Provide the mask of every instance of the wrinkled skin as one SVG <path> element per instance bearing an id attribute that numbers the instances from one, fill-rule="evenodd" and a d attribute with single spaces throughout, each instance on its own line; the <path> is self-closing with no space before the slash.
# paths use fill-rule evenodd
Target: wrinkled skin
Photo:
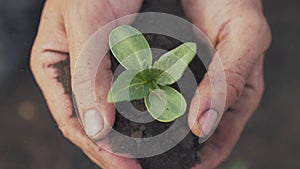
<path id="1" fill-rule="evenodd" d="M 103 119 L 103 124 L 101 132 L 88 136 L 81 126 L 78 119 L 74 116 L 72 102 L 65 92 L 62 84 L 56 80 L 57 72 L 52 65 L 65 59 L 70 58 L 71 75 L 73 71 L 75 62 L 83 45 L 90 36 L 103 25 L 120 17 L 138 12 L 143 0 L 91 0 L 87 3 L 79 0 L 48 0 L 44 7 L 38 32 L 31 54 L 31 65 L 32 71 L 45 97 L 52 114 L 64 136 L 75 144 L 98 165 L 106 169 L 136 169 L 141 168 L 135 159 L 121 157 L 110 153 L 101 148 L 89 138 L 103 138 L 109 131 L 109 126 L 113 126 L 114 118 L 114 106 L 105 102 L 111 83 L 112 76 L 109 57 L 105 57 L 99 68 L 96 80 L 96 86 L 100 86 L 97 94 L 98 100 L 94 101 L 86 97 L 88 104 L 79 108 L 80 115 L 84 117 L 84 112 L 90 109 L 97 109 Z M 185 12 L 192 22 L 206 34 L 217 50 L 216 54 L 220 57 L 225 71 L 226 91 L 226 97 L 225 112 L 217 112 L 223 116 L 216 133 L 208 140 L 199 154 L 201 154 L 202 163 L 193 167 L 199 169 L 208 169 L 217 167 L 230 153 L 237 141 L 244 126 L 257 107 L 263 92 L 263 56 L 271 40 L 270 31 L 262 12 L 261 0 L 183 0 L 182 4 Z M 192 132 L 201 137 L 202 120 L 205 119 L 204 112 L 210 108 L 210 85 L 215 79 L 206 75 L 195 94 L 189 113 L 189 122 Z M 220 70 L 214 63 L 214 58 L 207 72 L 218 75 Z M 84 83 L 93 80 L 93 76 L 87 76 Z M 75 95 L 80 95 L 80 91 L 78 91 Z M 96 102 L 97 107 L 92 107 Z"/>
<path id="2" fill-rule="evenodd" d="M 227 158 L 237 141 L 246 123 L 256 109 L 260 101 L 264 89 L 263 70 L 263 59 L 264 53 L 269 46 L 271 41 L 271 34 L 267 23 L 263 14 L 261 0 L 256 0 L 182 0 L 183 4 L 184 10 L 193 23 L 205 33 L 214 45 L 217 51 L 216 53 L 219 57 L 222 63 L 225 74 L 226 88 L 226 95 L 225 112 L 221 112 L 223 116 L 216 133 L 206 142 L 205 146 L 200 152 L 202 160 L 200 165 L 194 167 L 198 169 L 208 169 L 217 167 L 223 161 Z M 193 125 L 192 120 L 200 117 L 206 109 L 208 109 L 210 97 L 210 81 L 217 81 L 218 74 L 220 74 L 220 68 L 216 66 L 216 59 L 213 59 L 208 70 L 213 76 L 210 80 L 207 75 L 202 81 L 195 95 L 189 114 L 189 123 L 193 132 L 198 135 L 201 125 L 199 122 Z M 192 107 L 197 104 L 198 99 L 202 101 L 198 106 L 198 111 L 194 111 Z"/>

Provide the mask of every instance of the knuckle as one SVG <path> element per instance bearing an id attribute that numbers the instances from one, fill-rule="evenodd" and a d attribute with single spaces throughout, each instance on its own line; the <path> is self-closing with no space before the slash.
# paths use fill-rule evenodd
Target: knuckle
<path id="1" fill-rule="evenodd" d="M 243 75 L 237 71 L 227 70 L 225 70 L 225 80 L 227 88 L 227 92 L 228 90 L 229 94 L 232 94 L 237 98 L 241 96 L 243 89 L 246 83 L 246 81 Z"/>
<path id="2" fill-rule="evenodd" d="M 36 72 L 37 66 L 41 64 L 41 63 L 38 58 L 38 50 L 35 46 L 35 44 L 32 48 L 30 58 L 29 60 L 30 68 L 33 74 L 37 73 Z"/>
<path id="3" fill-rule="evenodd" d="M 272 40 L 272 35 L 271 30 L 269 26 L 269 25 L 265 19 L 264 22 L 265 25 L 264 28 L 265 29 L 263 34 L 264 34 L 266 42 L 266 46 L 264 47 L 266 47 L 265 51 L 270 45 Z"/>
<path id="4" fill-rule="evenodd" d="M 272 38 L 271 31 L 267 21 L 265 17 L 262 14 L 257 16 L 252 16 L 252 18 L 250 20 L 249 24 L 253 25 L 252 26 L 251 28 L 253 33 L 255 33 L 257 37 L 260 37 L 263 49 L 264 50 L 265 50 L 270 46 Z"/>
<path id="5" fill-rule="evenodd" d="M 265 17 L 262 12 L 258 12 L 254 13 L 253 10 L 245 10 L 244 12 L 240 13 L 239 14 L 233 21 L 237 25 L 232 29 L 236 29 L 236 33 L 237 31 L 240 36 L 248 37 L 254 39 L 256 38 L 255 44 L 258 45 L 265 50 L 268 48 L 271 42 L 272 37 L 271 35 L 271 31 L 268 23 Z M 258 39 L 259 37 L 259 43 L 257 43 L 258 41 L 257 37 Z"/>
<path id="6" fill-rule="evenodd" d="M 253 25 L 253 32 L 257 34 L 258 37 L 261 37 L 261 41 L 262 41 L 264 45 L 263 46 L 265 50 L 270 46 L 272 38 L 271 31 L 268 23 L 266 19 L 263 14 L 259 14 L 261 15 L 253 16 L 252 19 L 250 21 Z"/>

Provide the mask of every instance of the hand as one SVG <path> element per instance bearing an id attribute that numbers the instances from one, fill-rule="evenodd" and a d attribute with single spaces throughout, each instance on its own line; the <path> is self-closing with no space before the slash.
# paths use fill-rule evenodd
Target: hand
<path id="1" fill-rule="evenodd" d="M 111 0 L 92 0 L 88 1 L 74 0 L 47 0 L 42 15 L 38 33 L 32 50 L 31 59 L 31 65 L 32 71 L 45 97 L 51 112 L 60 129 L 66 138 L 70 140 L 79 147 L 97 164 L 102 167 L 108 169 L 120 168 L 125 169 L 131 169 L 140 168 L 140 165 L 133 159 L 121 157 L 110 153 L 95 144 L 88 136 L 97 139 L 103 138 L 108 132 L 114 121 L 114 106 L 106 102 L 107 93 L 110 87 L 112 76 L 110 68 L 110 60 L 106 55 L 97 72 L 96 86 L 101 86 L 96 94 L 99 99 L 95 101 L 93 98 L 80 98 L 85 100 L 90 104 L 84 105 L 79 104 L 78 107 L 85 131 L 84 132 L 77 117 L 73 115 L 74 112 L 71 100 L 62 84 L 57 78 L 59 76 L 58 71 L 53 65 L 68 59 L 70 60 L 71 74 L 73 74 L 76 61 L 80 51 L 84 44 L 90 36 L 105 24 L 125 15 L 138 12 L 142 2 L 141 0 L 130 0 L 132 1 L 122 0 L 117 1 Z M 93 74 L 87 74 L 82 82 L 73 85 L 73 87 L 84 86 L 94 81 Z M 73 91 L 75 96 L 85 97 L 84 90 Z"/>
<path id="2" fill-rule="evenodd" d="M 219 116 L 223 116 L 217 130 L 205 144 L 203 148 L 200 152 L 202 162 L 193 168 L 208 169 L 214 168 L 227 158 L 237 141 L 244 126 L 257 107 L 262 95 L 264 86 L 263 79 L 263 56 L 270 43 L 271 39 L 270 30 L 263 14 L 261 0 L 183 0 L 182 4 L 187 15 L 195 25 L 203 31 L 216 48 L 216 52 L 208 69 L 208 72 L 200 84 L 192 101 L 189 114 L 189 124 L 194 134 L 200 136 L 200 142 L 207 139 L 217 126 L 215 121 Z M 211 86 L 213 86 L 213 91 L 217 93 L 223 91 L 222 86 L 218 85 L 221 79 L 222 71 L 225 76 L 226 87 L 224 95 L 226 96 L 225 109 L 220 109 L 222 101 L 220 97 L 212 97 L 212 93 Z M 221 60 L 224 72 L 218 63 Z M 211 99 L 214 104 L 211 105 Z"/>

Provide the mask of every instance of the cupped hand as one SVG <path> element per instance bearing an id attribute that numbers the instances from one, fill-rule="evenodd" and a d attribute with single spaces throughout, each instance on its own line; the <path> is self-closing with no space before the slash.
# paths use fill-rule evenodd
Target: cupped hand
<path id="1" fill-rule="evenodd" d="M 257 107 L 262 95 L 264 86 L 263 75 L 263 56 L 271 41 L 271 36 L 269 28 L 263 13 L 262 6 L 260 0 L 182 0 L 182 2 L 185 12 L 195 26 L 201 29 L 216 48 L 216 52 L 209 66 L 208 71 L 204 78 L 200 84 L 192 101 L 189 113 L 189 124 L 194 134 L 199 136 L 199 141 L 202 142 L 208 139 L 203 148 L 199 153 L 201 156 L 201 163 L 193 167 L 199 169 L 209 169 L 214 168 L 227 158 L 237 141 L 246 123 Z M 225 97 L 225 108 L 221 110 L 223 100 L 222 93 Z M 218 126 L 218 119 L 221 115 L 222 118 Z M 221 85 L 226 83 L 225 87 Z M 214 131 L 217 126 L 216 133 Z"/>
<path id="2" fill-rule="evenodd" d="M 96 139 L 101 139 L 107 134 L 114 121 L 114 106 L 106 102 L 107 93 L 110 87 L 112 76 L 109 57 L 106 56 L 97 71 L 96 80 L 93 74 L 86 73 L 82 80 L 72 86 L 80 89 L 83 85 L 83 90 L 73 90 L 74 94 L 76 98 L 85 99 L 86 104 L 82 105 L 77 102 L 78 111 L 83 124 L 84 130 L 81 128 L 80 120 L 75 116 L 71 98 L 67 94 L 66 90 L 58 79 L 59 72 L 54 65 L 66 60 L 70 60 L 71 74 L 74 73 L 75 64 L 78 58 L 80 51 L 89 37 L 104 25 L 120 17 L 138 12 L 142 2 L 141 0 L 92 0 L 88 1 L 76 0 L 48 0 L 45 4 L 41 19 L 37 36 L 32 50 L 31 59 L 31 68 L 36 80 L 40 87 L 46 99 L 47 103 L 54 118 L 63 134 L 67 138 L 79 147 L 97 164 L 103 168 L 112 169 L 116 168 L 121 169 L 131 169 L 140 168 L 140 165 L 133 159 L 121 157 L 110 153 L 93 142 L 91 138 Z M 84 87 L 92 83 L 96 83 L 96 86 L 101 86 L 96 93 L 97 99 L 86 97 Z M 87 58 L 94 56 L 86 56 Z"/>

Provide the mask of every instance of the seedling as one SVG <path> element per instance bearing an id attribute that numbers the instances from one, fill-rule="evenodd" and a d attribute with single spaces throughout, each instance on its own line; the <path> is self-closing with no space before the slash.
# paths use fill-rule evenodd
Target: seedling
<path id="1" fill-rule="evenodd" d="M 152 55 L 150 47 L 144 36 L 136 29 L 127 25 L 116 27 L 109 35 L 109 46 L 114 56 L 126 70 L 118 76 L 108 94 L 107 101 L 111 103 L 144 99 L 145 106 L 152 117 L 161 122 L 170 122 L 181 116 L 185 113 L 187 106 L 185 99 L 178 91 L 167 85 L 171 85 L 180 79 L 188 65 L 194 57 L 196 52 L 196 44 L 191 42 L 185 43 L 170 51 L 164 54 L 152 65 Z"/>

